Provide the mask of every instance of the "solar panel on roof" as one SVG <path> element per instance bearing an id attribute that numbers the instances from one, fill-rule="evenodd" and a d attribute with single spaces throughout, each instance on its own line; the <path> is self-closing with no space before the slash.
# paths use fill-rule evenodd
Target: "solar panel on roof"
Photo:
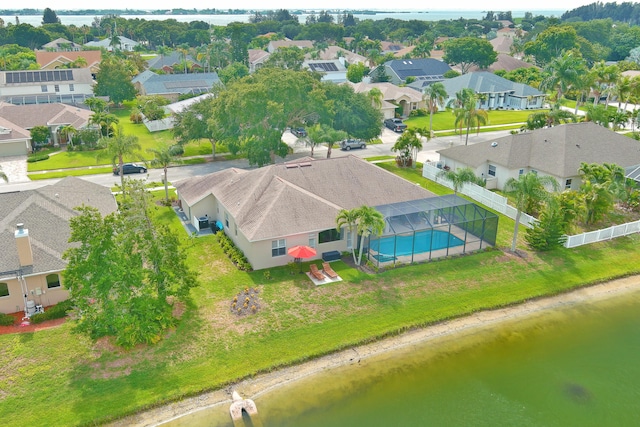
<path id="1" fill-rule="evenodd" d="M 68 81 L 73 80 L 73 74 L 72 70 L 55 70 L 53 71 L 31 71 L 9 72 L 6 75 L 6 79 L 7 83 L 22 83 L 41 82 L 64 81 Z"/>

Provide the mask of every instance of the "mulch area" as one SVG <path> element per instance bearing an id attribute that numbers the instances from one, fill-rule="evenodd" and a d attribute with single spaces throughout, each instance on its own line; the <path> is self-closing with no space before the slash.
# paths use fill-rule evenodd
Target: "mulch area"
<path id="1" fill-rule="evenodd" d="M 15 318 L 14 324 L 9 326 L 0 326 L 0 335 L 4 334 L 21 333 L 27 333 L 34 332 L 51 328 L 56 327 L 66 322 L 67 318 L 55 319 L 36 324 L 32 324 L 21 326 L 24 313 L 22 312 L 8 314 Z"/>

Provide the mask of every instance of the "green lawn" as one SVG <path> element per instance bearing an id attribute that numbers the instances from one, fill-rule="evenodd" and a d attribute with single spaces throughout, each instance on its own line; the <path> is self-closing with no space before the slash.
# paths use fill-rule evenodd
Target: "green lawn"
<path id="1" fill-rule="evenodd" d="M 41 425 L 43 413 L 51 427 L 96 424 L 146 408 L 224 386 L 240 379 L 375 339 L 485 309 L 504 306 L 629 274 L 640 273 L 639 235 L 569 250 L 563 249 L 541 254 L 530 252 L 522 259 L 495 250 L 391 270 L 375 275 L 364 274 L 339 261 L 332 265 L 343 281 L 316 288 L 303 273 L 291 275 L 288 268 L 272 268 L 268 281 L 263 271 L 247 273 L 236 270 L 224 256 L 212 237 L 188 238 L 171 208 L 156 206 L 153 212 L 173 229 L 180 231 L 187 246 L 191 266 L 199 272 L 200 286 L 192 291 L 191 300 L 178 327 L 155 346 L 122 351 L 103 341 L 96 343 L 72 332 L 72 321 L 58 328 L 31 333 L 0 336 L 0 353 L 3 363 L 0 369 L 0 417 L 5 425 Z M 262 305 L 257 314 L 237 318 L 229 309 L 234 296 L 248 286 L 259 288 Z M 451 191 L 421 178 L 419 170 L 403 169 L 398 173 L 438 194 Z M 498 248 L 508 247 L 514 222 L 500 216 Z M 399 171 L 392 163 L 381 163 L 386 170 Z"/>
<path id="2" fill-rule="evenodd" d="M 492 110 L 488 112 L 488 119 L 487 126 L 493 126 L 500 125 L 525 123 L 529 115 L 538 112 L 547 110 L 528 110 L 524 111 L 508 110 Z M 436 131 L 450 130 L 455 129 L 455 117 L 451 110 L 437 112 L 433 116 L 433 130 Z M 420 127 L 429 128 L 429 116 L 415 117 L 406 119 L 405 122 L 409 127 Z M 521 125 L 515 125 L 518 129 Z"/>

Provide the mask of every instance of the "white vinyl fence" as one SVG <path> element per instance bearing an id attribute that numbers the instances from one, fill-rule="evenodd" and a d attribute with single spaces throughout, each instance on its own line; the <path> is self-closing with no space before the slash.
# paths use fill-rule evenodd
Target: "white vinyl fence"
<path id="1" fill-rule="evenodd" d="M 640 220 L 628 223 L 622 224 L 599 230 L 583 233 L 578 235 L 568 236 L 564 246 L 570 248 L 612 239 L 640 232 Z M 458 191 L 461 193 L 470 197 L 478 202 L 495 210 L 515 220 L 516 209 L 508 204 L 506 198 L 475 184 L 466 184 Z M 453 188 L 453 184 L 449 181 L 437 176 L 441 169 L 437 168 L 437 164 L 432 162 L 423 164 L 423 176 L 442 185 Z M 521 213 L 520 223 L 531 228 L 537 219 L 525 213 Z"/>

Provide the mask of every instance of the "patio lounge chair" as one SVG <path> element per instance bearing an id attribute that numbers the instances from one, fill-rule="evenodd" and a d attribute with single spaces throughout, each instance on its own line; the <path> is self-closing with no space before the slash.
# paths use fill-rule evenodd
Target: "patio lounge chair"
<path id="1" fill-rule="evenodd" d="M 310 264 L 310 273 L 318 280 L 324 280 L 325 278 L 324 274 L 320 271 L 319 271 L 317 266 L 314 264 Z"/>
<path id="2" fill-rule="evenodd" d="M 329 278 L 333 279 L 337 279 L 338 277 L 337 273 L 332 269 L 328 262 L 322 262 L 324 274 L 326 274 Z"/>

